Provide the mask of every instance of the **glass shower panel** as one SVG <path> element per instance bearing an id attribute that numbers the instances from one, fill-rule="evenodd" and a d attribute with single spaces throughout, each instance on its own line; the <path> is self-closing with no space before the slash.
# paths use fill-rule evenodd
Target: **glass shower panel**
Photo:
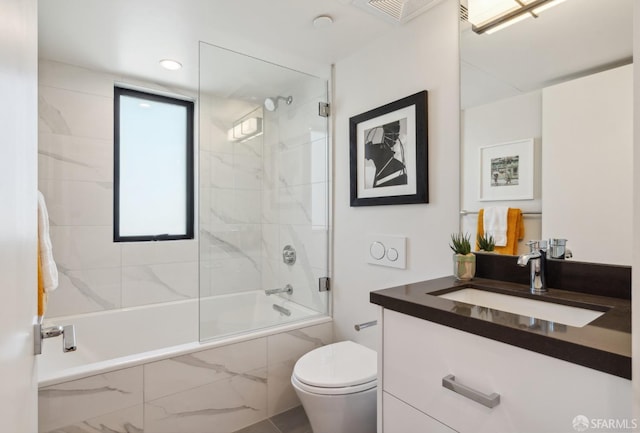
<path id="1" fill-rule="evenodd" d="M 199 132 L 200 339 L 204 340 L 294 322 L 329 313 L 329 292 L 319 292 L 319 278 L 328 277 L 328 246 L 329 232 L 328 121 L 318 114 L 318 103 L 328 101 L 326 80 L 208 44 L 200 43 Z"/>

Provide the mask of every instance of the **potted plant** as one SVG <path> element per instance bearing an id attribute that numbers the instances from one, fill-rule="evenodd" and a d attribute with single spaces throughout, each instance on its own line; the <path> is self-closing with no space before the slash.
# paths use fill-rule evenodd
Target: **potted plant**
<path id="1" fill-rule="evenodd" d="M 453 257 L 454 273 L 455 278 L 460 281 L 467 281 L 472 279 L 475 274 L 475 255 L 471 251 L 470 235 L 466 234 L 457 233 L 451 235 L 451 242 L 450 247 L 455 253 Z"/>
<path id="2" fill-rule="evenodd" d="M 478 247 L 480 251 L 489 252 L 490 252 L 494 251 L 495 247 L 495 241 L 492 235 L 487 236 L 483 234 L 484 235 L 478 235 L 477 237 L 477 241 Z"/>

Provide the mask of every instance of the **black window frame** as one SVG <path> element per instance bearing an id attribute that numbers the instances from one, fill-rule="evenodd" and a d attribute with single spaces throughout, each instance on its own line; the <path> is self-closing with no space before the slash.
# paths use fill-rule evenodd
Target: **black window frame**
<path id="1" fill-rule="evenodd" d="M 122 87 L 115 85 L 114 90 L 114 187 L 113 242 L 135 242 L 194 239 L 195 212 L 194 189 L 195 177 L 194 154 L 194 102 L 187 100 Z M 119 235 L 119 222 L 120 174 L 120 96 L 130 96 L 154 102 L 159 102 L 182 106 L 186 108 L 186 177 L 186 233 L 177 235 L 169 234 L 124 236 Z"/>

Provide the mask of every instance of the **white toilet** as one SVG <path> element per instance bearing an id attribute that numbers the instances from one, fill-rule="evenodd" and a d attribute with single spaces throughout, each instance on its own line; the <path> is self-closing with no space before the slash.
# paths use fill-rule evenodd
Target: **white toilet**
<path id="1" fill-rule="evenodd" d="M 376 433 L 377 352 L 352 341 L 337 342 L 313 350 L 304 355 L 296 362 L 291 381 L 308 417 L 314 433 Z"/>

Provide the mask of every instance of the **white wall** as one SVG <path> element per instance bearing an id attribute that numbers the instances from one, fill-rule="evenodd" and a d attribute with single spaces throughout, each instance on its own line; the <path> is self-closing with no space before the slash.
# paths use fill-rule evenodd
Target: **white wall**
<path id="1" fill-rule="evenodd" d="M 351 339 L 376 349 L 379 327 L 368 328 L 360 332 L 354 332 L 353 324 L 377 319 L 377 307 L 369 302 L 369 291 L 452 274 L 452 254 L 449 248 L 450 234 L 458 231 L 459 171 L 459 78 L 458 55 L 458 1 L 448 0 L 346 59 L 336 64 L 334 110 L 336 114 L 334 140 L 334 213 L 333 302 L 336 340 Z M 384 206 L 350 207 L 349 152 L 349 118 L 422 90 L 429 90 L 428 109 L 429 204 Z M 370 233 L 407 236 L 407 269 L 403 270 L 365 264 L 365 253 L 369 249 L 364 237 Z"/>
<path id="2" fill-rule="evenodd" d="M 632 245 L 629 230 L 632 225 L 633 131 L 633 65 L 627 65 L 543 89 L 543 164 L 544 170 L 542 184 L 543 201 L 542 232 L 544 238 L 566 238 L 575 260 L 626 265 L 630 265 Z"/>
<path id="3" fill-rule="evenodd" d="M 542 134 L 541 117 L 541 91 L 535 91 L 513 97 L 507 98 L 492 103 L 465 109 L 462 115 L 462 157 L 461 176 L 462 180 L 461 199 L 461 208 L 473 213 L 461 218 L 461 231 L 470 234 L 472 240 L 476 239 L 478 217 L 475 212 L 488 206 L 507 206 L 521 209 L 525 212 L 541 212 L 541 166 L 540 162 L 542 147 L 541 138 Z M 504 143 L 529 138 L 534 138 L 534 200 L 479 201 L 480 169 L 480 147 Z M 525 229 L 524 239 L 518 243 L 518 252 L 528 252 L 527 241 L 533 239 L 540 239 L 540 217 L 536 215 L 526 215 L 524 219 Z"/>

